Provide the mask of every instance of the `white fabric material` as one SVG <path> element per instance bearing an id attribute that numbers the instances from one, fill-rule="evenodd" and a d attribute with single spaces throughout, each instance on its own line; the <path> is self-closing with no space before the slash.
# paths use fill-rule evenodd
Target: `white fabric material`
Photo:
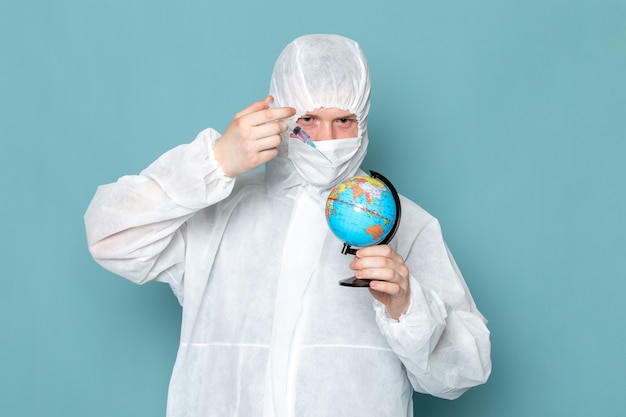
<path id="1" fill-rule="evenodd" d="M 302 191 L 297 195 L 292 217 L 287 229 L 283 258 L 290 261 L 284 263 L 278 278 L 275 311 L 269 355 L 268 382 L 265 400 L 265 416 L 288 416 L 287 410 L 295 410 L 295 394 L 292 390 L 296 385 L 294 380 L 296 367 L 289 366 L 289 362 L 297 362 L 298 349 L 292 347 L 298 343 L 296 339 L 298 322 L 301 316 L 307 287 L 320 259 L 327 230 L 324 226 L 325 218 L 316 201 L 307 193 Z M 301 236 L 306 236 L 311 243 L 305 250 L 300 246 Z M 293 279 L 296 275 L 303 279 Z M 318 214 L 312 217 L 312 213 Z"/>
<path id="2" fill-rule="evenodd" d="M 183 307 L 180 345 L 170 384 L 167 417 L 242 416 L 413 416 L 412 390 L 454 399 L 473 386 L 486 382 L 491 370 L 489 332 L 443 239 L 437 220 L 409 200 L 402 198 L 402 222 L 391 244 L 404 259 L 411 273 L 411 309 L 397 321 L 390 318 L 383 305 L 373 300 L 368 290 L 340 287 L 337 281 L 353 275 L 348 266 L 351 258 L 341 254 L 342 243 L 328 231 L 323 214 L 324 198 L 319 188 L 315 194 L 283 153 L 266 165 L 266 170 L 252 172 L 233 180 L 224 176 L 211 151 L 220 134 L 207 128 L 192 142 L 168 151 L 138 175 L 121 177 L 117 182 L 99 187 L 84 217 L 91 254 L 104 267 L 136 283 L 159 281 L 169 284 Z M 325 99 L 313 89 L 304 103 L 306 108 L 322 105 L 347 107 L 365 121 L 369 100 L 350 98 L 342 91 Z M 327 44 L 323 35 L 294 40 L 303 51 Z M 360 82 L 357 77 L 349 83 L 358 86 L 353 93 L 369 95 L 369 79 Z M 363 125 L 360 145 L 352 160 L 362 160 L 367 143 Z M 330 35 L 332 43 L 344 43 L 352 55 L 357 55 L 353 41 Z M 292 105 L 298 100 L 275 88 L 283 104 Z M 347 169 L 343 176 L 358 173 L 358 166 Z M 283 80 L 273 79 L 272 86 L 286 85 Z M 359 74 L 365 64 L 356 67 Z"/>
<path id="3" fill-rule="evenodd" d="M 320 189 L 326 189 L 337 184 L 339 179 L 345 177 L 345 173 L 349 170 L 355 154 L 359 151 L 361 143 L 361 137 L 336 140 L 328 140 L 317 142 L 317 150 L 306 144 L 298 140 L 290 139 L 289 151 L 288 158 L 290 159 L 299 175 L 309 184 Z"/>

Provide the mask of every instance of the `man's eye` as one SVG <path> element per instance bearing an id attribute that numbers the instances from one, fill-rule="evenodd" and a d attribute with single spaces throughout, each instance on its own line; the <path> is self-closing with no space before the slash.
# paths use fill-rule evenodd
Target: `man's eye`
<path id="1" fill-rule="evenodd" d="M 302 117 L 297 120 L 298 125 L 299 124 L 306 125 L 311 125 L 313 122 L 313 118 L 311 117 Z"/>
<path id="2" fill-rule="evenodd" d="M 342 118 L 337 121 L 342 125 L 348 126 L 352 124 L 352 123 L 356 121 L 354 118 Z"/>

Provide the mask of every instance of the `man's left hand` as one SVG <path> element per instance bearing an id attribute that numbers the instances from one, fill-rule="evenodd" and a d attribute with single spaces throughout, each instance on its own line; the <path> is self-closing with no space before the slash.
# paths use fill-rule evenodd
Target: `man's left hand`
<path id="1" fill-rule="evenodd" d="M 396 320 L 407 311 L 410 305 L 409 271 L 402 257 L 388 245 L 376 245 L 367 247 L 358 250 L 354 259 L 350 265 L 355 274 L 355 278 L 366 279 L 371 279 L 370 290 L 373 296 L 385 305 L 390 316 Z"/>

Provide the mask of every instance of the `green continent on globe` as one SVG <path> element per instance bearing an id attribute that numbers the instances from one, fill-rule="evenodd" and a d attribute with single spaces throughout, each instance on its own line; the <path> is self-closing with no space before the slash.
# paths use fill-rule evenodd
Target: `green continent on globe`
<path id="1" fill-rule="evenodd" d="M 360 247 L 374 245 L 382 241 L 391 229 L 396 217 L 396 206 L 392 193 L 382 181 L 376 178 L 364 176 L 355 176 L 337 185 L 331 192 L 328 198 L 325 211 L 328 224 L 332 232 L 347 244 Z"/>

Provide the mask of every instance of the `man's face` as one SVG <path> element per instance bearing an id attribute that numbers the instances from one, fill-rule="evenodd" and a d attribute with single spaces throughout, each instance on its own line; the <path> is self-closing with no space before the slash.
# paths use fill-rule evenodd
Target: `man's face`
<path id="1" fill-rule="evenodd" d="M 358 134 L 358 123 L 355 115 L 347 111 L 335 108 L 319 108 L 302 116 L 297 120 L 297 124 L 310 136 L 313 141 L 333 140 L 336 139 L 355 138 Z"/>

